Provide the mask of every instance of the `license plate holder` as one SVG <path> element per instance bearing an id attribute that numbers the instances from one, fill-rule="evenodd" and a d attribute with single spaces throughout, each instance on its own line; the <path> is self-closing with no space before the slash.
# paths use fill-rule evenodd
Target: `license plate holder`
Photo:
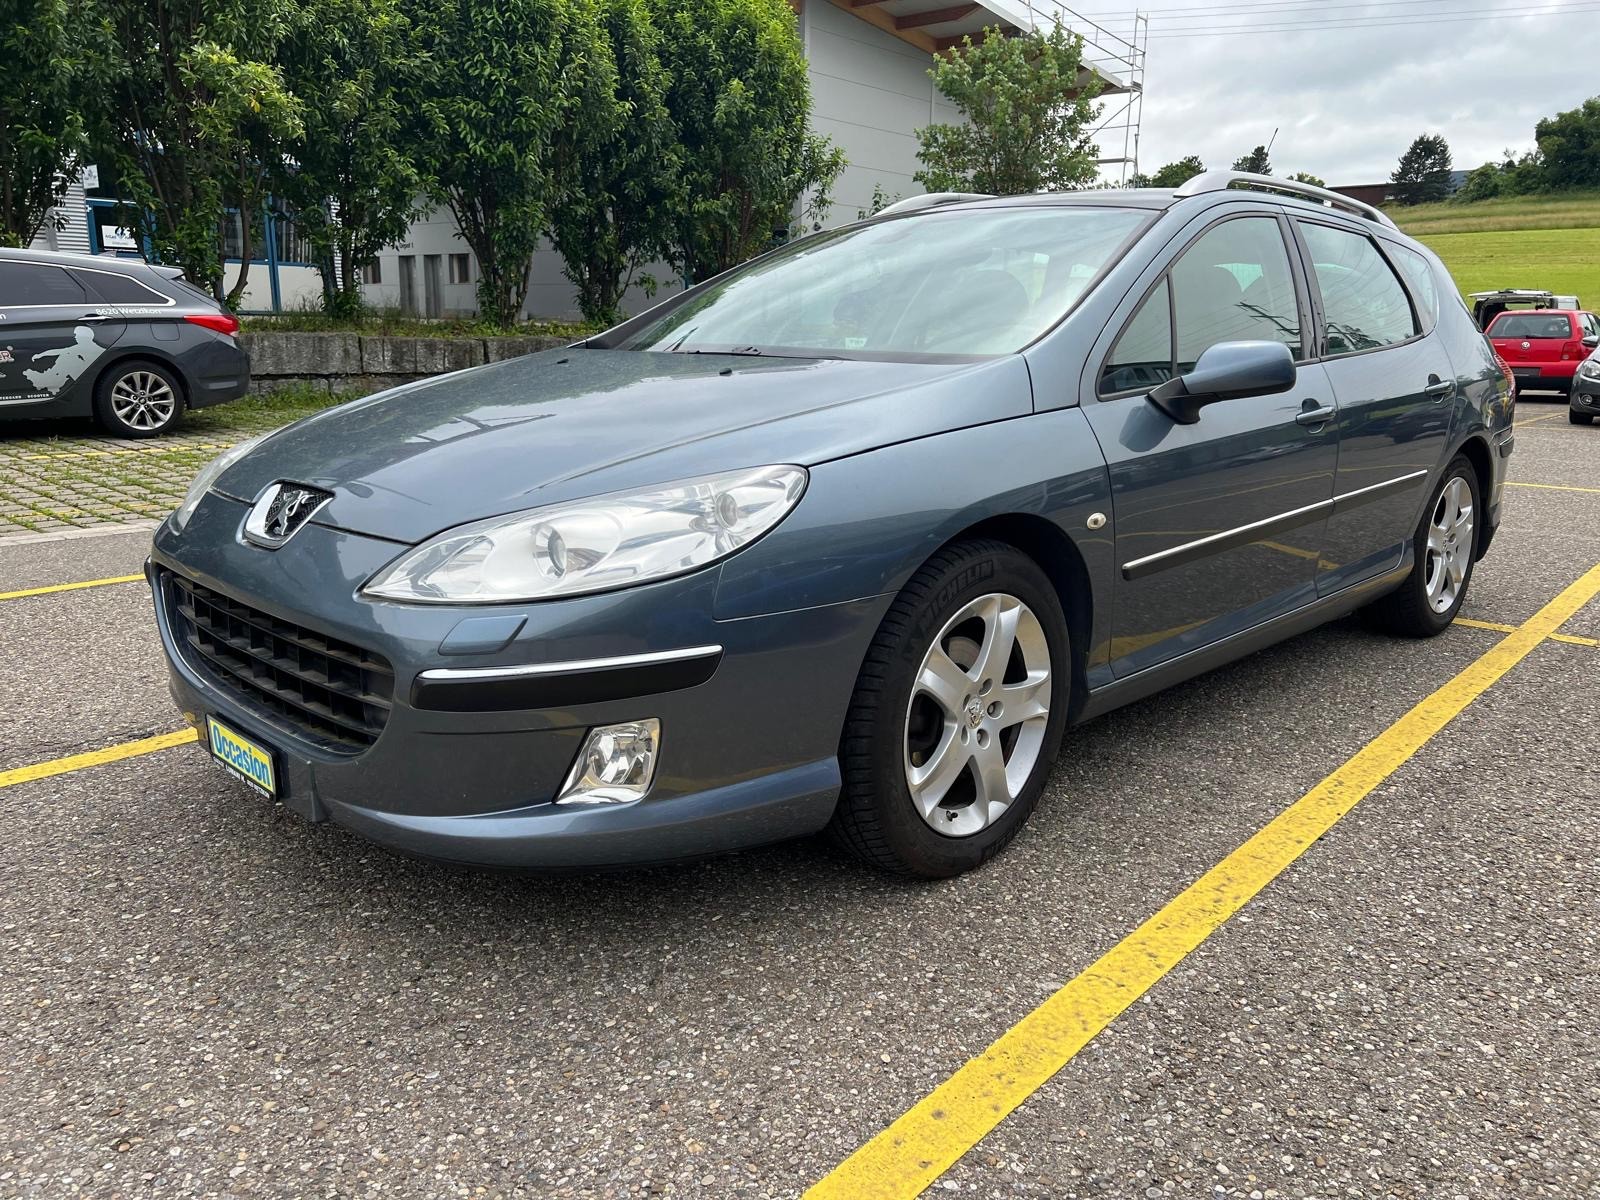
<path id="1" fill-rule="evenodd" d="M 273 750 L 241 734 L 230 726 L 208 714 L 206 720 L 208 747 L 213 758 L 231 774 L 268 799 L 276 799 L 278 795 L 277 757 Z"/>

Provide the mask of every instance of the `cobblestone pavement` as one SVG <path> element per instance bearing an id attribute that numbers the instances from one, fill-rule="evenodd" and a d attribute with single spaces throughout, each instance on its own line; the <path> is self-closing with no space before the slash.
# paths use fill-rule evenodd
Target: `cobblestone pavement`
<path id="1" fill-rule="evenodd" d="M 0 540 L 19 535 L 116 526 L 163 516 L 180 502 L 191 478 L 209 459 L 240 440 L 270 430 L 347 397 L 307 390 L 254 398 L 187 414 L 177 432 L 156 439 L 136 440 L 106 437 L 88 420 L 19 422 L 0 427 Z"/>

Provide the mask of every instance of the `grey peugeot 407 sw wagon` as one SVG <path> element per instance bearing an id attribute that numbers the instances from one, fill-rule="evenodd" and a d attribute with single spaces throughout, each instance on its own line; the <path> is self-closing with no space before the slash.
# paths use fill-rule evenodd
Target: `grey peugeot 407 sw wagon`
<path id="1" fill-rule="evenodd" d="M 120 258 L 0 248 L 0 419 L 94 416 L 107 431 L 120 437 L 143 438 L 164 434 L 180 422 L 184 410 L 221 403 L 244 395 L 249 384 L 249 359 L 236 340 L 240 322 L 205 293 L 184 280 L 180 270 Z"/>
<path id="2" fill-rule="evenodd" d="M 176 699 L 213 757 L 288 808 L 415 854 L 483 864 L 567 868 L 679 859 L 828 830 L 863 859 L 897 873 L 945 877 L 981 864 L 1014 836 L 1039 798 L 1067 727 L 1355 609 L 1398 635 L 1432 636 L 1450 624 L 1497 525 L 1511 436 L 1511 388 L 1437 259 L 1371 208 L 1302 184 L 1213 172 L 1172 191 L 923 197 L 770 252 L 576 346 L 429 380 L 328 410 L 222 455 L 156 533 L 148 572 Z"/>

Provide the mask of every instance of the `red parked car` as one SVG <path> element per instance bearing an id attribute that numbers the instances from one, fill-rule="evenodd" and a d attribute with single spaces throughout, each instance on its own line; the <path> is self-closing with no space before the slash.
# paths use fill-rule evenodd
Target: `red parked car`
<path id="1" fill-rule="evenodd" d="M 1564 395 L 1570 394 L 1577 367 L 1600 342 L 1600 317 L 1587 311 L 1544 310 L 1506 311 L 1495 318 L 1486 331 L 1497 352 L 1513 370 L 1520 391 L 1529 390 L 1557 391 Z"/>

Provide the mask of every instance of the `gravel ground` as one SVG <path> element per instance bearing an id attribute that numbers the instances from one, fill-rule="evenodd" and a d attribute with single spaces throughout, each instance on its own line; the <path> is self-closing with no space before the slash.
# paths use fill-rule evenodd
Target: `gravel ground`
<path id="1" fill-rule="evenodd" d="M 811 841 L 675 869 L 556 879 L 478 873 L 396 858 L 328 826 L 312 827 L 258 802 L 187 747 L 7 789 L 0 819 L 0 1196 L 794 1196 L 1497 639 L 1463 626 L 1428 644 L 1385 640 L 1343 621 L 1115 714 L 1071 734 L 1042 809 L 1007 854 L 976 875 L 930 887 L 889 883 Z M 1574 1197 L 1600 1194 L 1599 868 L 1600 780 L 1591 746 L 1571 731 L 1596 725 L 1600 648 L 1543 643 L 934 1186 L 980 1196 Z M 140 583 L 0 604 L 13 679 L 0 704 L 0 769 L 175 728 Z M 1465 616 L 1519 623 L 1600 558 L 1600 494 L 1512 488 L 1503 533 L 1476 576 Z M 0 590 L 138 571 L 148 533 L 0 548 Z M 1514 479 L 1600 487 L 1600 432 L 1544 420 L 1519 430 Z M 1600 604 L 1590 604 L 1565 630 L 1600 637 Z"/>

